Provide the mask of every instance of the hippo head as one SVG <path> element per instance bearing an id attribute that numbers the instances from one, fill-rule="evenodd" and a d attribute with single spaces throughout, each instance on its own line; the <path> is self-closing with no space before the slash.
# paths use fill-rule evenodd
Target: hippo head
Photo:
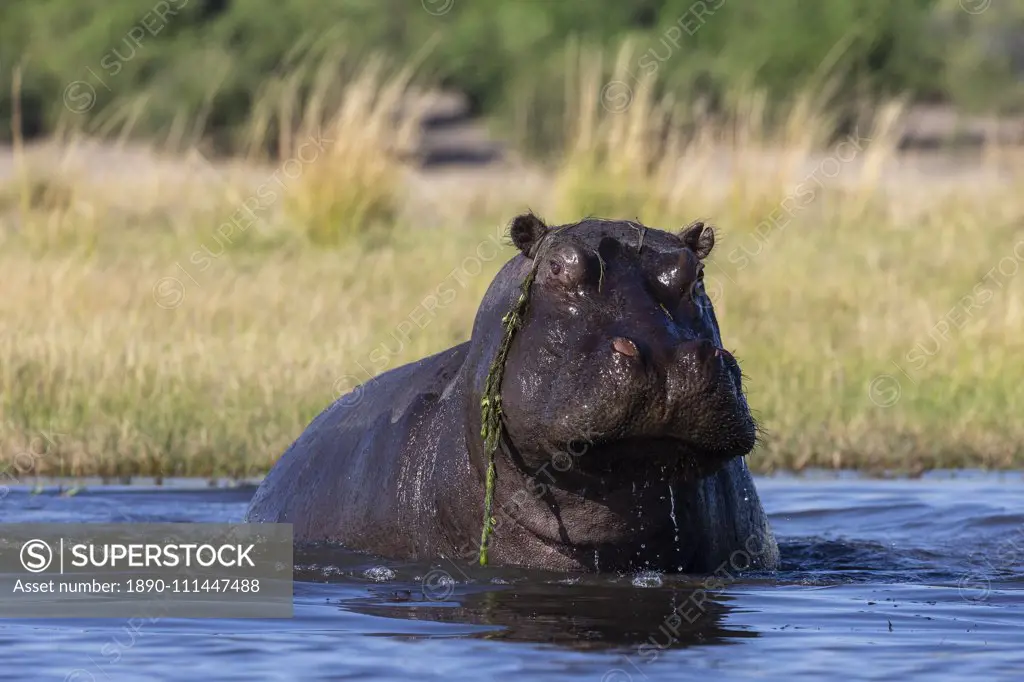
<path id="1" fill-rule="evenodd" d="M 673 234 L 631 222 L 592 219 L 552 228 L 531 213 L 515 218 L 510 227 L 512 241 L 522 254 L 507 265 L 509 281 L 520 282 L 533 271 L 526 311 L 509 347 L 501 387 L 501 404 L 509 448 L 520 469 L 534 470 L 560 451 L 576 454 L 572 469 L 563 476 L 592 491 L 655 476 L 671 480 L 693 480 L 721 469 L 728 460 L 751 452 L 758 432 L 742 391 L 741 371 L 735 359 L 723 346 L 713 306 L 703 286 L 704 262 L 714 246 L 714 231 L 700 222 Z"/>

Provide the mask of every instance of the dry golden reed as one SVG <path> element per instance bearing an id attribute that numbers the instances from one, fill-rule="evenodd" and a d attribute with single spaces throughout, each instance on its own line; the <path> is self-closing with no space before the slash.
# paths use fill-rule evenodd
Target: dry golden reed
<path id="1" fill-rule="evenodd" d="M 515 252 L 502 240 L 504 222 L 527 207 L 509 195 L 523 171 L 509 168 L 507 181 L 475 185 L 471 174 L 455 184 L 420 176 L 436 207 L 408 219 L 411 176 L 399 149 L 414 141 L 414 116 L 391 115 L 408 102 L 410 74 L 367 61 L 336 91 L 326 75 L 304 96 L 286 77 L 269 85 L 254 113 L 249 164 L 206 163 L 218 182 L 194 174 L 187 157 L 150 154 L 148 171 L 134 157 L 130 172 L 96 178 L 72 163 L 33 163 L 31 150 L 20 151 L 19 172 L 0 192 L 0 468 L 8 480 L 30 481 L 36 475 L 258 476 L 265 471 L 319 410 L 367 377 L 468 339 L 475 310 L 494 272 Z M 935 467 L 1020 467 L 1024 461 L 1024 362 L 1024 193 L 1013 149 L 989 154 L 985 162 L 940 157 L 917 161 L 895 151 L 901 105 L 876 106 L 851 133 L 829 138 L 833 123 L 815 95 L 796 100 L 782 125 L 766 122 L 762 96 L 747 92 L 729 119 L 713 119 L 659 94 L 654 82 L 632 83 L 628 106 L 611 111 L 601 94 L 610 73 L 581 65 L 571 91 L 565 153 L 531 207 L 555 222 L 591 215 L 635 219 L 669 230 L 701 218 L 718 226 L 720 238 L 706 274 L 727 344 L 742 361 L 751 403 L 768 436 L 749 461 L 757 471 L 827 467 L 912 471 Z M 283 165 L 260 156 L 275 134 L 280 159 L 309 159 L 268 205 L 250 203 Z M 449 209 L 482 201 L 473 187 L 487 187 L 488 218 Z M 78 150 L 87 171 L 92 147 L 82 140 L 66 140 L 60 150 Z M 301 147 L 311 134 L 330 139 L 315 150 Z"/>

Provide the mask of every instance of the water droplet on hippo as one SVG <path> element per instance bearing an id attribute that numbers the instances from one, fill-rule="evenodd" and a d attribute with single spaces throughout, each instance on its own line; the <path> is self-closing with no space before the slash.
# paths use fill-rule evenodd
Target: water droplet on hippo
<path id="1" fill-rule="evenodd" d="M 647 545 L 642 543 L 640 547 L 642 548 L 640 549 L 645 549 Z"/>
<path id="2" fill-rule="evenodd" d="M 393 570 L 385 566 L 374 566 L 364 571 L 362 576 L 376 582 L 385 582 L 395 579 L 396 574 Z"/>
<path id="3" fill-rule="evenodd" d="M 645 571 L 635 575 L 632 580 L 632 586 L 640 588 L 645 588 L 660 587 L 663 583 L 662 578 L 660 573 L 653 571 Z"/>

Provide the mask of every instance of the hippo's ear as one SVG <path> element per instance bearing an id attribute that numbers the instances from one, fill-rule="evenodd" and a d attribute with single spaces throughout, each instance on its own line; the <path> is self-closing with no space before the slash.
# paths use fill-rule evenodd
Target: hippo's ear
<path id="1" fill-rule="evenodd" d="M 514 217 L 510 227 L 510 236 L 513 243 L 525 256 L 530 257 L 533 248 L 547 232 L 549 227 L 538 217 L 531 212 Z"/>
<path id="2" fill-rule="evenodd" d="M 715 243 L 715 238 L 714 229 L 701 221 L 697 221 L 688 226 L 681 231 L 679 235 L 685 245 L 692 250 L 699 260 L 703 260 L 709 255 L 713 248 Z"/>

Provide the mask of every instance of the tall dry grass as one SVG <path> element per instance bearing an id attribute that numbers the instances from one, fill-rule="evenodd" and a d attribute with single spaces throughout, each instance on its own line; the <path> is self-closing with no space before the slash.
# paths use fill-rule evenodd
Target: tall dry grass
<path id="1" fill-rule="evenodd" d="M 396 67 L 379 57 L 358 58 L 320 43 L 301 47 L 285 72 L 269 75 L 257 94 L 239 146 L 247 150 L 241 159 L 220 159 L 202 144 L 202 121 L 196 122 L 190 135 L 173 129 L 162 143 L 147 146 L 148 151 L 175 157 L 178 172 L 174 176 L 151 174 L 147 158 L 107 154 L 110 149 L 137 149 L 127 142 L 142 99 L 130 101 L 105 116 L 92 136 L 68 125 L 52 142 L 48 155 L 27 152 L 20 136 L 20 77 L 16 70 L 13 81 L 15 178 L 0 189 L 0 212 L 17 213 L 18 233 L 41 250 L 71 247 L 93 248 L 109 229 L 109 221 L 173 224 L 176 230 L 191 222 L 200 225 L 226 217 L 235 223 L 229 246 L 246 248 L 268 236 L 247 228 L 252 224 L 272 230 L 271 242 L 291 237 L 320 246 L 336 246 L 370 240 L 384 243 L 404 208 L 407 162 L 417 148 L 426 95 L 413 84 L 417 63 Z M 237 208 L 251 215 L 245 220 L 231 217 Z M 131 159 L 141 167 L 128 167 Z"/>
<path id="2" fill-rule="evenodd" d="M 269 131 L 278 130 L 276 145 L 280 176 L 296 185 L 284 195 L 284 219 L 318 245 L 333 245 L 387 233 L 401 214 L 403 169 L 400 159 L 411 154 L 417 145 L 423 102 L 411 86 L 414 70 L 411 65 L 389 74 L 387 63 L 375 57 L 358 64 L 349 79 L 339 86 L 338 78 L 347 61 L 343 54 L 330 53 L 316 63 L 305 62 L 286 75 L 269 80 L 258 99 L 249 129 L 248 147 L 254 151 L 265 147 Z M 314 69 L 313 86 L 308 92 L 302 92 L 306 68 Z"/>
<path id="3" fill-rule="evenodd" d="M 368 376 L 457 343 L 468 336 L 474 311 L 492 275 L 513 251 L 501 241 L 504 220 L 527 207 L 508 197 L 522 171 L 488 187 L 486 203 L 501 219 L 462 214 L 399 224 L 410 185 L 394 146 L 410 128 L 388 113 L 410 88 L 407 73 L 391 77 L 372 63 L 333 95 L 325 88 L 298 94 L 285 77 L 266 90 L 252 117 L 253 160 L 243 165 L 179 156 L 117 156 L 111 173 L 97 173 L 95 149 L 79 139 L 66 141 L 56 162 L 24 155 L 44 190 L 25 191 L 24 174 L 5 187 L 13 201 L 0 205 L 0 458 L 0 473 L 20 481 L 37 474 L 248 476 L 262 473 L 324 405 Z M 923 177 L 894 148 L 899 105 L 876 108 L 854 137 L 824 140 L 830 123 L 810 95 L 796 102 L 784 126 L 765 121 L 759 96 L 749 93 L 744 115 L 728 121 L 705 120 L 681 103 L 655 97 L 653 83 L 633 84 L 630 106 L 615 113 L 600 105 L 604 74 L 581 67 L 573 88 L 566 151 L 547 188 L 529 203 L 552 220 L 574 220 L 586 215 L 633 218 L 668 229 L 702 217 L 718 225 L 720 237 L 706 278 L 729 347 L 736 351 L 748 376 L 749 399 L 770 437 L 750 461 L 757 471 L 814 466 L 909 470 L 940 466 L 1021 466 L 1024 328 L 1024 204 L 1016 152 L 1004 150 L 967 174 L 951 163 L 948 176 Z M 258 157 L 273 134 L 285 160 L 321 125 L 335 139 L 265 202 L 259 192 L 284 165 Z M 471 179 L 449 185 L 423 177 L 439 207 L 480 201 L 467 193 Z"/>
<path id="4" fill-rule="evenodd" d="M 566 93 L 565 150 L 555 169 L 558 217 L 568 221 L 587 214 L 642 216 L 653 225 L 679 223 L 695 213 L 726 219 L 761 218 L 772 210 L 838 140 L 833 139 L 838 123 L 829 105 L 836 96 L 836 86 L 824 70 L 819 87 L 808 90 L 769 117 L 767 93 L 751 90 L 734 92 L 725 113 L 710 113 L 702 102 L 681 101 L 659 89 L 657 74 L 637 77 L 634 73 L 637 60 L 632 45 L 627 41 L 619 51 L 610 70 L 605 67 L 604 54 L 583 48 L 577 50 Z M 881 165 L 895 156 L 897 140 L 894 127 L 902 112 L 901 102 L 894 101 L 867 111 L 848 139 L 871 141 L 856 150 L 857 170 L 844 172 L 843 186 L 860 186 L 868 193 L 879 186 Z"/>
<path id="5" fill-rule="evenodd" d="M 491 275 L 505 258 L 478 259 L 477 246 L 486 242 L 485 256 L 497 251 L 486 230 L 461 234 L 409 235 L 401 246 L 346 253 L 313 249 L 278 256 L 230 254 L 191 280 L 173 267 L 174 252 L 150 253 L 132 249 L 85 258 L 71 254 L 22 259 L 6 251 L 2 261 L 6 290 L 18 293 L 0 298 L 0 408 L 4 459 L 9 463 L 43 432 L 56 434 L 50 455 L 34 463 L 41 472 L 117 476 L 134 474 L 251 476 L 263 472 L 320 409 L 370 376 L 461 340 Z"/>
<path id="6" fill-rule="evenodd" d="M 653 79 L 630 83 L 627 66 L 634 61 L 627 46 L 619 55 L 610 82 L 631 85 L 609 95 L 599 57 L 583 55 L 577 89 L 570 90 L 570 143 L 556 174 L 558 215 L 565 220 L 588 214 L 633 218 L 669 229 L 702 218 L 719 226 L 719 244 L 708 268 L 708 288 L 714 298 L 727 343 L 736 349 L 749 376 L 750 399 L 770 437 L 752 462 L 757 469 L 801 469 L 808 465 L 911 470 L 937 466 L 1019 466 L 1022 460 L 1024 429 L 1014 417 L 1024 406 L 1024 365 L 1013 360 L 1024 347 L 1024 173 L 1019 150 L 987 149 L 982 159 L 963 159 L 976 170 L 965 175 L 954 157 L 929 177 L 896 150 L 903 103 L 896 101 L 871 109 L 851 133 L 837 137 L 825 104 L 833 95 L 824 76 L 821 88 L 796 99 L 779 125 L 766 124 L 763 94 L 740 94 L 737 117 L 703 121 L 680 102 L 659 96 Z"/>

